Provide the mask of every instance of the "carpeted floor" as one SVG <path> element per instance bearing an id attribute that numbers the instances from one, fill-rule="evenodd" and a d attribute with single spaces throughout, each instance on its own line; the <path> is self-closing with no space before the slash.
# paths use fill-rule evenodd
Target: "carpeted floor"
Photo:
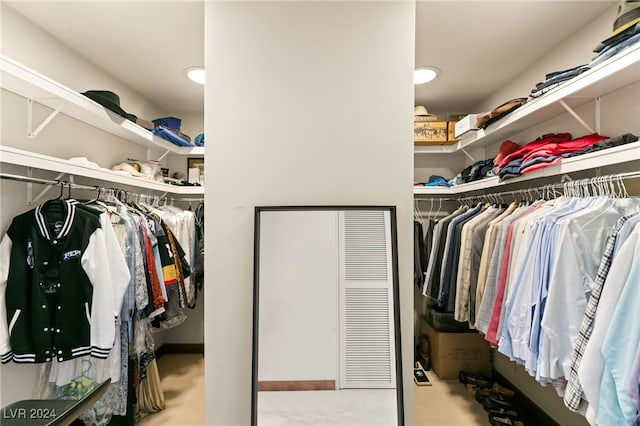
<path id="1" fill-rule="evenodd" d="M 168 354 L 160 358 L 158 365 L 166 402 L 166 409 L 142 419 L 139 424 L 143 426 L 204 426 L 204 357 L 200 354 Z M 430 370 L 427 374 L 433 386 L 418 387 L 414 385 L 414 426 L 464 426 L 489 425 L 487 415 L 480 404 L 476 402 L 471 394 L 456 380 L 441 380 Z"/>

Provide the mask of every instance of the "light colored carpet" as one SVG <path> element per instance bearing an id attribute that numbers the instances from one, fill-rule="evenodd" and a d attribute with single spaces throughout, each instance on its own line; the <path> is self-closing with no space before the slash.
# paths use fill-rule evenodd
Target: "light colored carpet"
<path id="1" fill-rule="evenodd" d="M 204 355 L 182 355 L 169 354 L 160 358 L 158 366 L 167 405 L 166 409 L 142 419 L 139 424 L 143 426 L 204 426 Z M 476 402 L 472 395 L 456 380 L 440 380 L 431 370 L 426 373 L 433 386 L 418 387 L 414 384 L 414 426 L 485 426 L 489 424 L 487 415 L 480 404 Z M 325 397 L 336 392 L 326 391 Z M 310 425 L 306 420 L 299 425 Z M 270 392 L 270 394 L 280 393 L 283 397 L 283 392 Z M 299 395 L 305 392 L 294 392 Z"/>
<path id="2" fill-rule="evenodd" d="M 286 391 L 266 392 L 260 392 L 258 399 L 258 426 L 388 426 L 397 424 L 396 397 L 395 389 L 349 389 L 333 391 L 306 391 L 290 392 Z"/>
<path id="3" fill-rule="evenodd" d="M 158 368 L 166 403 L 166 409 L 143 418 L 138 424 L 145 426 L 200 426 L 205 424 L 204 419 L 204 356 L 200 354 L 168 354 L 161 357 L 158 361 Z"/>
<path id="4" fill-rule="evenodd" d="M 472 394 L 457 380 L 440 380 L 433 371 L 427 371 L 426 373 L 433 386 L 418 386 L 414 384 L 414 426 L 473 426 L 480 425 L 485 426 L 490 424 L 487 414 L 481 404 L 477 402 Z"/>

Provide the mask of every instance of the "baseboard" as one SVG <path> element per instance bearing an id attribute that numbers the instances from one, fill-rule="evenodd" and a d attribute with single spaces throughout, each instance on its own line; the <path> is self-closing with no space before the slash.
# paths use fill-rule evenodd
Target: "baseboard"
<path id="1" fill-rule="evenodd" d="M 204 354 L 204 344 L 186 344 L 166 343 L 158 347 L 155 351 L 155 355 L 156 359 L 160 359 L 163 356 L 167 354 Z"/>
<path id="2" fill-rule="evenodd" d="M 499 383 L 514 390 L 516 394 L 515 399 L 522 408 L 526 410 L 535 418 L 536 422 L 535 424 L 549 426 L 562 426 L 552 418 L 535 403 L 526 396 L 523 392 L 504 376 L 494 369 L 493 372 L 493 379 Z"/>
<path id="3" fill-rule="evenodd" d="M 262 381 L 258 382 L 258 391 L 298 391 L 321 390 L 336 390 L 335 380 L 316 380 L 306 381 L 300 380 L 302 381 Z"/>

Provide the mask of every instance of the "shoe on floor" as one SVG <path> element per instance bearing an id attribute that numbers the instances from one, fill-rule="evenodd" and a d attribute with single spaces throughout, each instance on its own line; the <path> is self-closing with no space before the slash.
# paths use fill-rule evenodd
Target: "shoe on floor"
<path id="1" fill-rule="evenodd" d="M 458 377 L 460 382 L 466 384 L 470 384 L 474 385 L 479 388 L 489 388 L 492 386 L 492 382 L 489 378 L 479 375 L 474 374 L 463 370 L 460 370 Z"/>
<path id="2" fill-rule="evenodd" d="M 502 410 L 507 411 L 512 410 L 515 408 L 511 401 L 504 397 L 500 395 L 493 395 L 491 396 L 484 396 L 482 399 L 482 404 L 486 411 L 495 410 Z"/>
<path id="3" fill-rule="evenodd" d="M 496 410 L 489 410 L 488 413 L 489 417 L 493 416 L 491 415 L 498 416 L 502 416 L 519 418 L 520 416 L 517 411 L 513 410 L 502 409 L 498 409 Z"/>
<path id="4" fill-rule="evenodd" d="M 489 421 L 492 426 L 524 426 L 524 422 L 519 418 L 514 418 L 502 415 L 489 415 Z"/>
<path id="5" fill-rule="evenodd" d="M 479 389 L 475 394 L 475 398 L 479 403 L 484 404 L 485 399 L 490 398 L 506 402 L 510 402 L 511 398 L 500 393 L 496 392 L 492 389 Z"/>
<path id="6" fill-rule="evenodd" d="M 491 389 L 495 392 L 503 395 L 510 398 L 514 396 L 515 395 L 515 391 L 511 389 L 501 385 L 498 382 L 494 383 Z"/>

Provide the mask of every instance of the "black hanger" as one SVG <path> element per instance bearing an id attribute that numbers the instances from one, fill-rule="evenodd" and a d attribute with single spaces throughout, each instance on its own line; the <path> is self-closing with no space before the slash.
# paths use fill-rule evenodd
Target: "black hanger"
<path id="1" fill-rule="evenodd" d="M 60 192 L 59 196 L 55 199 L 62 199 L 64 191 L 64 187 L 67 182 L 65 181 L 59 181 L 60 188 Z"/>
<path id="2" fill-rule="evenodd" d="M 95 188 L 97 190 L 97 194 L 95 199 L 90 200 L 85 203 L 86 204 L 91 204 L 97 202 L 100 198 L 101 193 L 102 191 L 102 187 L 96 185 Z"/>

